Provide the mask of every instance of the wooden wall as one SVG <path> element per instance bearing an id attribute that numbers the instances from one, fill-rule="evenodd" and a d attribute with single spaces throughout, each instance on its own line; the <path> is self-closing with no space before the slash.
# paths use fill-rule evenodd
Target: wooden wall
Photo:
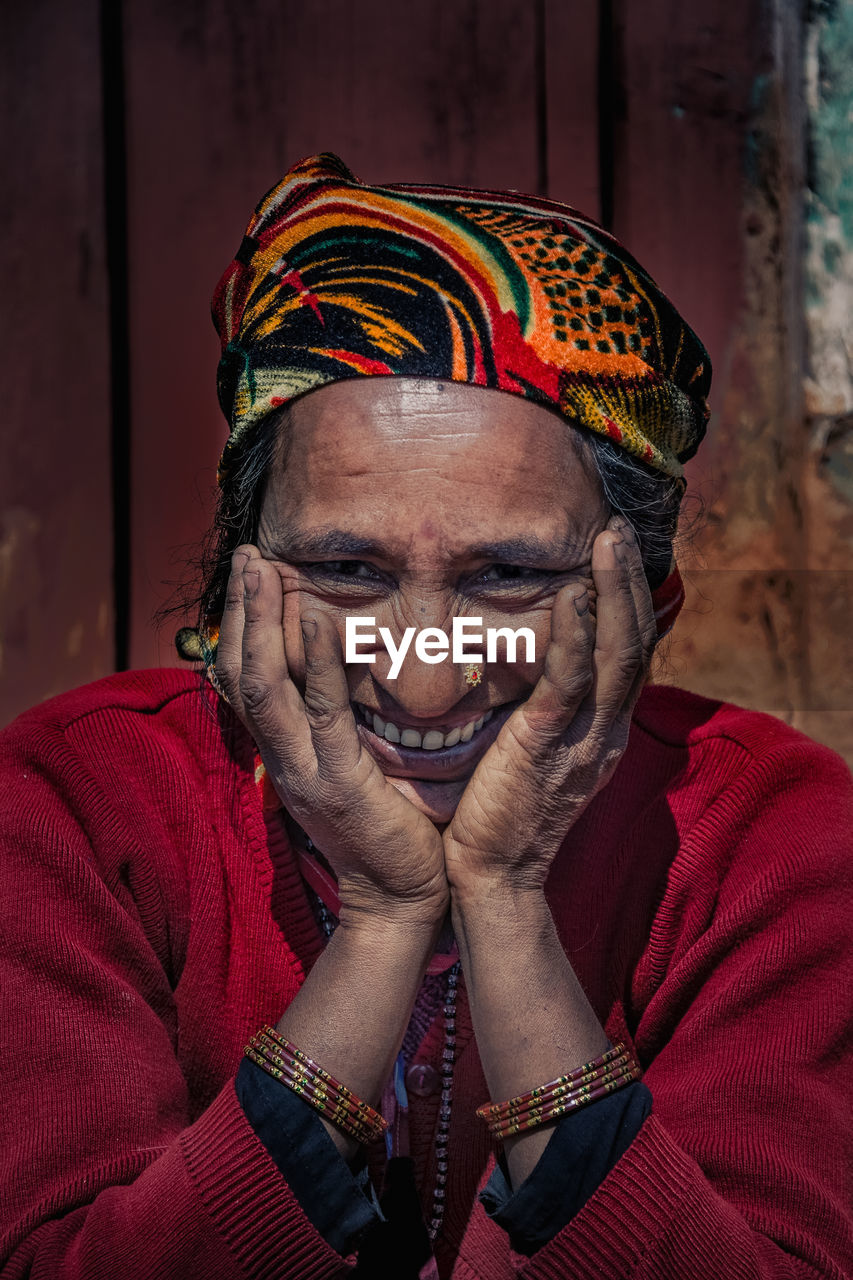
<path id="1" fill-rule="evenodd" d="M 158 635 L 151 622 L 210 519 L 216 459 L 225 434 L 213 391 L 218 347 L 209 318 L 209 298 L 256 201 L 296 159 L 319 150 L 335 150 L 366 180 L 439 181 L 545 192 L 603 218 L 651 271 L 707 342 L 716 369 L 710 435 L 689 476 L 708 509 L 705 528 L 684 555 L 691 597 L 657 677 L 777 712 L 853 756 L 849 662 L 835 660 L 829 682 L 825 654 L 849 654 L 849 614 L 814 584 L 826 541 L 824 502 L 805 424 L 802 383 L 806 355 L 800 249 L 804 192 L 803 30 L 797 8 L 776 0 L 686 5 L 677 0 L 406 0 L 184 0 L 35 1 L 6 16 L 12 37 L 4 52 L 5 233 L 0 247 L 7 281 L 3 436 L 5 468 L 0 480 L 0 722 L 36 700 L 120 666 L 173 662 L 170 626 Z M 841 541 L 833 564 L 843 574 L 850 566 L 850 543 Z"/>

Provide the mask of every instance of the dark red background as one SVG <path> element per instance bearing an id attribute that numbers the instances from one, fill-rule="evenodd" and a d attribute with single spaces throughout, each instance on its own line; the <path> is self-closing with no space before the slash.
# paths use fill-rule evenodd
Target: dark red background
<path id="1" fill-rule="evenodd" d="M 257 200 L 297 158 L 332 149 L 367 181 L 435 181 L 541 192 L 576 205 L 611 225 L 677 303 L 711 350 L 716 371 L 711 429 L 690 478 L 707 503 L 709 519 L 692 554 L 691 600 L 676 633 L 664 678 L 776 712 L 846 750 L 853 735 L 830 695 L 846 642 L 826 575 L 815 584 L 812 530 L 827 516 L 820 487 L 807 480 L 802 398 L 802 199 L 805 147 L 800 16 L 755 0 L 686 4 L 681 0 L 358 0 L 123 0 L 33 0 L 4 14 L 2 260 L 3 467 L 0 481 L 0 723 L 36 700 L 117 668 L 172 662 L 172 626 L 158 636 L 151 621 L 211 517 L 215 464 L 225 433 L 215 400 L 216 339 L 209 318 L 209 296 Z"/>

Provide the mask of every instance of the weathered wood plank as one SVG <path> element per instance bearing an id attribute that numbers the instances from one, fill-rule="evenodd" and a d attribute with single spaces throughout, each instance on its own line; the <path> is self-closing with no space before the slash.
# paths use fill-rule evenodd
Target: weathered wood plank
<path id="1" fill-rule="evenodd" d="M 546 118 L 547 191 L 549 196 L 569 204 L 595 218 L 600 218 L 598 90 L 599 34 L 599 0 L 544 0 L 544 67 Z"/>
<path id="2" fill-rule="evenodd" d="M 112 537 L 107 310 L 104 239 L 98 3 L 88 0 L 69 6 L 50 0 L 38 0 L 6 10 L 0 81 L 2 200 L 0 204 L 0 265 L 6 326 L 0 353 L 0 377 L 3 387 L 3 462 L 0 468 L 0 724 L 41 699 L 113 670 Z"/>
<path id="3" fill-rule="evenodd" d="M 148 621 L 167 593 L 162 581 L 180 576 L 181 548 L 196 541 L 210 522 L 215 463 L 225 432 L 213 394 L 217 345 L 207 318 L 212 287 L 237 245 L 253 204 L 295 160 L 319 150 L 334 150 L 367 181 L 422 180 L 535 190 L 537 175 L 535 8 L 512 0 L 463 0 L 453 6 L 414 0 L 402 7 L 394 0 L 319 0 L 309 6 L 277 0 L 197 0 L 190 4 L 129 0 L 127 15 L 129 202 L 133 419 L 133 544 L 132 666 L 171 661 L 171 627 L 156 637 Z"/>

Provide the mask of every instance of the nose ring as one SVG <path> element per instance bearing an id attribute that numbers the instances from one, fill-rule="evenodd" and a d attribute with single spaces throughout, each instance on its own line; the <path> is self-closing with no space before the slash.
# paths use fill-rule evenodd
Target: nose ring
<path id="1" fill-rule="evenodd" d="M 480 664 L 470 663 L 465 667 L 465 678 L 468 685 L 477 686 L 482 682 L 483 676 L 483 669 Z"/>

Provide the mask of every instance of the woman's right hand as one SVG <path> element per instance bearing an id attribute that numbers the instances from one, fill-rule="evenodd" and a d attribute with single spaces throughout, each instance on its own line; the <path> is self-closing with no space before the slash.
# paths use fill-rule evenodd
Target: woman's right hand
<path id="1" fill-rule="evenodd" d="M 343 919 L 363 914 L 395 923 L 443 919 L 449 900 L 441 835 L 431 821 L 394 788 L 360 740 L 350 699 L 339 634 L 332 618 L 318 608 L 301 616 L 304 657 L 304 697 L 294 681 L 294 653 L 286 654 L 283 602 L 287 574 L 263 558 L 257 548 L 245 543 L 234 552 L 216 658 L 216 674 L 233 708 L 254 739 L 271 780 L 287 810 L 322 851 L 338 877 Z M 291 590 L 299 590 L 294 571 Z"/>

